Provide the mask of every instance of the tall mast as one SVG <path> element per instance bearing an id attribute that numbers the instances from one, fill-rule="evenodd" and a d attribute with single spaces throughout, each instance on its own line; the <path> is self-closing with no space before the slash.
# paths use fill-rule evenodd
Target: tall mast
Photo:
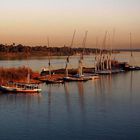
<path id="1" fill-rule="evenodd" d="M 83 57 L 86 45 L 86 43 L 88 31 L 86 31 L 85 34 L 83 41 L 83 45 L 82 43 L 83 47 L 83 51 L 80 58 L 79 63 L 79 75 L 82 76 L 83 74 Z"/>
<path id="2" fill-rule="evenodd" d="M 110 46 L 111 48 L 110 39 L 110 33 L 108 33 L 108 47 L 107 52 L 108 50 L 106 58 L 106 69 L 109 70 L 110 68 L 109 69 L 110 56 Z"/>
<path id="3" fill-rule="evenodd" d="M 82 43 L 83 47 L 83 51 L 81 57 L 82 60 L 83 58 L 83 57 L 86 45 L 87 37 L 88 31 L 85 31 L 85 36 L 83 40 L 83 45 Z"/>
<path id="4" fill-rule="evenodd" d="M 112 68 L 112 52 L 114 44 L 115 36 L 115 29 L 113 29 L 112 41 L 110 42 L 112 42 L 110 46 L 110 54 L 109 67 L 110 71 Z"/>
<path id="5" fill-rule="evenodd" d="M 28 71 L 27 76 L 27 82 L 29 85 L 30 81 L 30 76 L 29 63 L 28 57 L 29 53 L 29 49 L 28 46 L 26 50 L 27 52 L 26 56 L 27 62 Z"/>
<path id="6" fill-rule="evenodd" d="M 66 78 L 68 75 L 68 68 L 70 56 L 70 54 L 68 54 L 66 61 L 66 68 L 65 66 L 66 72 Z M 76 32 L 76 31 L 75 29 L 72 37 L 72 40 L 70 46 L 71 49 L 73 46 L 75 36 Z"/>
<path id="7" fill-rule="evenodd" d="M 95 73 L 98 69 L 98 59 L 97 54 L 98 42 L 98 37 L 96 37 L 96 44 L 95 57 L 94 61 Z"/>
<path id="8" fill-rule="evenodd" d="M 76 31 L 75 29 L 73 34 L 71 43 L 70 48 L 74 47 L 73 46 L 75 36 L 76 32 Z"/>
<path id="9" fill-rule="evenodd" d="M 75 29 L 72 37 L 71 45 L 70 43 L 70 48 L 74 47 L 73 46 L 75 36 L 76 32 L 76 31 Z M 70 55 L 68 53 L 67 62 L 68 64 L 69 62 Z"/>
<path id="10" fill-rule="evenodd" d="M 48 64 L 49 68 L 49 74 L 51 77 L 51 64 L 50 59 L 51 55 L 50 57 L 50 51 L 49 54 L 49 60 Z M 50 43 L 49 36 L 47 40 L 48 40 L 48 49 L 50 47 Z"/>
<path id="11" fill-rule="evenodd" d="M 132 44 L 132 35 L 130 31 L 130 45 L 131 57 L 133 57 Z"/>
<path id="12" fill-rule="evenodd" d="M 105 55 L 103 53 L 103 57 L 101 54 L 101 65 L 103 71 L 105 67 L 104 60 L 105 62 Z M 108 32 L 106 30 L 103 42 L 103 50 L 105 50 L 106 46 L 106 42 L 107 34 Z"/>

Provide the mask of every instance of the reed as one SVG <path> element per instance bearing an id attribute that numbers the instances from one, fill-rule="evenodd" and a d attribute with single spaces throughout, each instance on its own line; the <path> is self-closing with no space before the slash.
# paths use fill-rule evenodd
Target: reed
<path id="1" fill-rule="evenodd" d="M 30 73 L 31 77 L 34 73 L 32 70 L 32 69 L 28 69 L 27 67 L 23 66 L 22 67 L 14 68 L 15 67 L 9 68 L 0 67 L 0 81 L 1 83 L 9 81 L 26 81 L 27 80 L 28 70 L 30 71 Z"/>

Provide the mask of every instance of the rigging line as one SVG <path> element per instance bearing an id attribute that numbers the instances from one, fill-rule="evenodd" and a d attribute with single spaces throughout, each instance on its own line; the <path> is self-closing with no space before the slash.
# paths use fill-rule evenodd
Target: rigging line
<path id="1" fill-rule="evenodd" d="M 132 35 L 130 31 L 130 45 L 131 57 L 133 57 L 132 46 Z"/>
<path id="2" fill-rule="evenodd" d="M 72 37 L 72 40 L 70 46 L 70 50 L 73 46 L 74 40 L 76 32 L 76 31 L 75 29 Z M 68 54 L 66 61 L 66 63 L 69 63 L 70 54 Z"/>
<path id="3" fill-rule="evenodd" d="M 112 51 L 114 44 L 115 40 L 115 36 L 116 32 L 114 28 L 113 31 L 112 40 L 111 51 Z"/>
<path id="4" fill-rule="evenodd" d="M 49 55 L 49 63 L 48 61 L 49 69 L 49 75 L 51 75 L 51 67 L 52 69 L 51 64 L 51 50 L 50 48 Z M 47 40 L 48 44 L 48 49 L 50 46 L 50 41 L 48 36 Z"/>
<path id="5" fill-rule="evenodd" d="M 73 46 L 75 36 L 76 32 L 76 31 L 75 29 L 73 34 L 71 43 L 70 48 L 74 47 Z"/>
<path id="6" fill-rule="evenodd" d="M 30 76 L 29 63 L 29 58 L 28 60 L 29 54 L 29 47 L 27 47 L 26 50 L 26 57 L 28 70 L 27 73 L 28 71 L 27 76 L 27 83 L 30 83 Z"/>
<path id="7" fill-rule="evenodd" d="M 83 59 L 83 57 L 85 50 L 87 38 L 88 31 L 85 31 L 85 36 L 83 40 L 83 45 L 82 43 L 83 47 L 83 50 L 81 58 Z"/>
<path id="8" fill-rule="evenodd" d="M 97 36 L 96 38 L 96 46 L 95 55 L 97 55 L 97 51 L 99 44 L 99 40 Z"/>
<path id="9" fill-rule="evenodd" d="M 48 49 L 50 46 L 50 41 L 48 36 L 47 40 L 48 44 Z M 49 66 L 51 65 L 50 62 L 50 54 L 51 52 L 49 50 L 49 64 L 48 62 Z"/>
<path id="10" fill-rule="evenodd" d="M 103 41 L 103 48 L 101 49 L 106 49 L 106 42 L 108 31 L 106 31 L 105 34 Z"/>

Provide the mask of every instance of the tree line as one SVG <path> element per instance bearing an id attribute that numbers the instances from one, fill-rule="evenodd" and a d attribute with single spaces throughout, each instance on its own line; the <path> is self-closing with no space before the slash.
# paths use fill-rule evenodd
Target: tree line
<path id="1" fill-rule="evenodd" d="M 65 46 L 61 47 L 55 47 L 39 46 L 33 46 L 35 47 L 30 46 L 26 46 L 21 44 L 15 45 L 15 43 L 11 44 L 13 45 L 6 45 L 0 44 L 0 52 L 5 53 L 27 53 L 35 55 L 44 55 L 48 56 L 50 55 L 55 56 L 53 55 L 61 56 L 74 55 L 84 53 L 86 55 L 88 55 L 92 53 L 93 53 L 101 51 L 99 49 L 91 48 L 75 48 L 75 47 L 73 48 Z"/>

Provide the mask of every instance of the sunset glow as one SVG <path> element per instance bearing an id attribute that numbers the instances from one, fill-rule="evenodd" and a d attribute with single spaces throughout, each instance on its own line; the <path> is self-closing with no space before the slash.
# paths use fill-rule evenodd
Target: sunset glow
<path id="1" fill-rule="evenodd" d="M 71 41 L 72 35 L 75 28 L 76 30 L 76 36 L 74 46 L 81 46 L 84 33 L 87 29 L 89 31 L 87 43 L 87 47 L 95 47 L 96 41 L 97 36 L 101 45 L 103 39 L 105 31 L 109 31 L 111 37 L 115 29 L 115 42 L 114 48 L 129 48 L 129 32 L 132 32 L 133 38 L 133 44 L 134 48 L 139 48 L 140 42 L 140 32 L 139 28 L 140 22 L 139 10 L 140 6 L 140 0 L 5 0 L 0 2 L 0 18 L 1 16 L 0 25 L 0 43 L 6 44 L 17 43 L 21 43 L 27 45 L 47 45 L 47 38 L 49 35 L 51 46 L 60 46 L 69 45 Z"/>

